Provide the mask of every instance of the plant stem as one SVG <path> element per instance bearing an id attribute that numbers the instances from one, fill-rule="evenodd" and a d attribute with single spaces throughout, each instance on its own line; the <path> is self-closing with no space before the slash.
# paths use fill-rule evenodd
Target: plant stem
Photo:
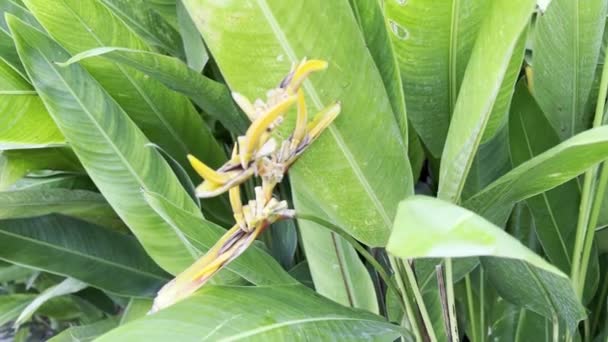
<path id="1" fill-rule="evenodd" d="M 422 320 L 430 340 L 431 341 L 438 341 L 434 331 L 425 303 L 424 303 L 422 295 L 418 286 L 412 286 L 412 291 L 415 299 L 422 318 Z M 402 265 L 408 279 L 409 284 L 417 284 L 416 278 L 413 270 L 408 263 L 407 268 L 400 259 L 398 262 Z"/>
<path id="2" fill-rule="evenodd" d="M 480 321 L 480 337 L 482 342 L 485 342 L 486 338 L 485 315 L 485 309 L 484 305 L 485 301 L 485 290 L 484 275 L 484 271 L 483 267 L 479 267 L 479 275 L 480 279 L 479 283 L 480 295 L 480 307 L 479 311 Z"/>
<path id="3" fill-rule="evenodd" d="M 418 324 L 418 320 L 414 312 L 412 306 L 411 299 L 408 295 L 406 283 L 402 277 L 399 265 L 397 258 L 394 257 L 389 254 L 389 260 L 392 267 L 395 273 L 395 278 L 397 279 L 397 283 L 401 289 L 402 299 L 404 301 L 406 308 L 404 314 L 409 322 L 411 324 L 416 337 L 416 341 L 425 341 L 422 337 L 421 330 Z"/>
<path id="4" fill-rule="evenodd" d="M 599 184 L 594 196 L 593 189 L 593 185 L 598 167 L 593 167 L 585 173 L 579 213 L 579 218 L 577 223 L 573 262 L 571 278 L 578 295 L 581 300 L 583 295 L 590 252 L 592 248 L 594 235 L 600 208 L 606 186 L 608 181 L 605 168 L 602 168 Z M 593 123 L 593 127 L 599 127 L 603 121 L 604 110 L 606 98 L 608 91 L 608 54 L 606 54 L 604 60 L 601 79 Z M 589 207 L 590 201 L 593 196 L 593 208 Z"/>
<path id="5" fill-rule="evenodd" d="M 581 261 L 583 254 L 584 243 L 585 241 L 588 228 L 589 218 L 591 209 L 589 204 L 591 195 L 594 171 L 589 169 L 585 174 L 582 192 L 581 195 L 581 202 L 579 206 L 579 213 L 576 230 L 576 234 L 574 252 L 572 265 L 571 278 L 574 288 L 580 300 L 582 299 L 584 284 L 585 283 L 580 281 L 581 267 Z"/>
<path id="6" fill-rule="evenodd" d="M 471 335 L 470 337 L 473 342 L 478 342 L 479 340 L 477 335 L 478 331 L 475 326 L 476 324 L 475 313 L 475 309 L 473 301 L 473 296 L 471 282 L 469 273 L 465 277 L 465 284 L 467 300 L 467 308 L 469 317 L 468 320 L 470 323 L 470 327 Z"/>
<path id="7" fill-rule="evenodd" d="M 454 294 L 453 278 L 452 263 L 452 258 L 445 258 L 446 282 L 446 290 L 448 309 L 452 339 L 451 341 L 459 341 L 458 324 L 456 314 L 456 310 Z"/>

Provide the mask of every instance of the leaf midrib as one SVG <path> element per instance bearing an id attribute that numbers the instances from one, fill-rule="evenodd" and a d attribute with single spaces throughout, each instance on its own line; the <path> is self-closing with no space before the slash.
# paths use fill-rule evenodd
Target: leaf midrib
<path id="1" fill-rule="evenodd" d="M 380 201 L 360 167 L 357 163 L 352 153 L 346 144 L 340 132 L 336 129 L 334 125 L 330 125 L 328 129 L 344 156 L 351 168 L 363 187 L 385 223 L 386 227 L 390 229 L 392 223 L 384 207 Z M 271 28 L 274 35 L 277 41 L 290 60 L 294 63 L 298 62 L 294 49 L 291 46 L 286 36 L 280 27 L 266 0 L 256 0 L 259 7 Z M 306 80 L 303 85 L 307 91 L 318 110 L 323 110 L 323 104 L 315 88 L 309 80 Z"/>

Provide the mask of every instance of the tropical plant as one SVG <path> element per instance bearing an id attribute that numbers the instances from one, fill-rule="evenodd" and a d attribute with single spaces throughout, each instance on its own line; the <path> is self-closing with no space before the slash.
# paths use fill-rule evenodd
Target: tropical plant
<path id="1" fill-rule="evenodd" d="M 604 127 L 608 84 L 606 15 L 608 0 L 162 0 L 0 0 L 0 257 L 0 335 L 19 341 L 62 341 L 337 340 L 420 341 L 607 340 L 608 331 L 608 210 L 607 191 L 608 127 Z"/>

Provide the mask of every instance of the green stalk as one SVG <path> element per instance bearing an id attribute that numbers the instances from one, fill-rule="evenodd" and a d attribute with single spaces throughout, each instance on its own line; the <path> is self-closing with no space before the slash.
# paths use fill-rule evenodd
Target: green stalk
<path id="1" fill-rule="evenodd" d="M 425 341 L 422 337 L 421 330 L 418 324 L 418 320 L 414 312 L 413 307 L 412 301 L 408 294 L 406 283 L 403 278 L 401 272 L 397 258 L 390 255 L 388 255 L 391 266 L 395 273 L 395 277 L 399 286 L 401 290 L 402 295 L 402 299 L 406 304 L 406 309 L 404 312 L 404 314 L 411 325 L 416 337 L 416 341 Z M 401 324 L 404 325 L 405 321 Z"/>
<path id="2" fill-rule="evenodd" d="M 431 320 L 421 294 L 419 287 L 415 286 L 416 287 L 412 287 L 412 291 L 417 304 L 426 330 L 428 335 L 431 342 L 438 341 L 434 331 Z M 405 271 L 407 277 L 410 284 L 417 284 L 417 283 L 413 269 L 407 264 L 407 268 L 402 261 L 399 261 Z"/>
<path id="3" fill-rule="evenodd" d="M 452 262 L 452 258 L 445 258 L 446 282 L 446 289 L 448 309 L 448 314 L 449 316 L 452 341 L 459 341 L 458 324 L 456 314 L 456 310 L 454 294 L 453 277 Z"/>
<path id="4" fill-rule="evenodd" d="M 485 301 L 485 292 L 484 275 L 484 271 L 483 267 L 479 267 L 480 276 L 480 282 L 479 286 L 480 290 L 480 332 L 481 342 L 485 342 L 486 338 L 485 315 L 485 309 L 484 305 Z"/>
<path id="5" fill-rule="evenodd" d="M 594 167 L 585 173 L 579 213 L 579 219 L 577 225 L 572 271 L 571 278 L 578 294 L 581 299 L 583 295 L 589 258 L 592 247 L 595 230 L 608 178 L 605 168 L 602 168 L 599 183 L 594 194 L 593 185 L 599 167 Z M 593 127 L 597 127 L 602 126 L 605 103 L 608 90 L 608 54 L 605 54 L 604 63 L 593 123 Z M 589 202 L 593 196 L 593 203 Z"/>
<path id="6" fill-rule="evenodd" d="M 582 192 L 581 195 L 581 202 L 579 208 L 579 215 L 577 223 L 575 243 L 571 275 L 572 282 L 579 299 L 582 299 L 584 284 L 584 280 L 580 282 L 581 268 L 581 260 L 584 252 L 583 250 L 588 228 L 589 218 L 591 209 L 590 206 L 590 200 L 592 188 L 594 170 L 590 170 L 585 173 Z"/>
<path id="7" fill-rule="evenodd" d="M 473 296 L 471 282 L 469 273 L 465 277 L 465 284 L 467 300 L 467 308 L 469 316 L 470 327 L 471 335 L 470 337 L 473 342 L 480 342 L 477 335 L 478 331 L 475 326 L 476 324 L 475 313 L 475 309 L 473 301 Z"/>

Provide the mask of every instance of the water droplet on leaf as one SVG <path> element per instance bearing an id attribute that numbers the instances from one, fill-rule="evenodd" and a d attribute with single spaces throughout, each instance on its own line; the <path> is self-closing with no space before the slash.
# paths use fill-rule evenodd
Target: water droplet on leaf
<path id="1" fill-rule="evenodd" d="M 403 27 L 394 21 L 389 19 L 389 23 L 391 30 L 398 38 L 403 40 L 408 39 L 409 35 L 409 32 Z"/>

